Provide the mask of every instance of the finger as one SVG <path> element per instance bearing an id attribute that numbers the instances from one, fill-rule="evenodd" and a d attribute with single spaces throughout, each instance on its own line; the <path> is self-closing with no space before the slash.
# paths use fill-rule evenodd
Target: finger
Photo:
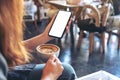
<path id="1" fill-rule="evenodd" d="M 70 25 L 73 20 L 73 18 L 71 17 L 69 22 L 68 25 Z"/>
<path id="2" fill-rule="evenodd" d="M 61 65 L 62 64 L 61 61 L 57 58 L 56 57 L 55 62 Z"/>
<path id="3" fill-rule="evenodd" d="M 71 17 L 66 27 L 66 32 L 68 32 L 72 21 L 72 19 Z"/>
<path id="4" fill-rule="evenodd" d="M 53 61 L 53 63 L 56 59 L 55 55 L 50 55 L 49 59 L 47 60 L 49 61 Z"/>
<path id="5" fill-rule="evenodd" d="M 50 29 L 55 19 L 56 15 L 54 16 L 53 17 L 48 25 L 47 31 Z"/>
<path id="6" fill-rule="evenodd" d="M 51 55 L 49 59 L 49 61 L 54 62 L 52 63 L 57 63 L 61 64 L 61 62 L 55 55 Z"/>
<path id="7" fill-rule="evenodd" d="M 54 15 L 50 23 L 54 23 L 53 22 L 55 19 L 56 15 Z"/>

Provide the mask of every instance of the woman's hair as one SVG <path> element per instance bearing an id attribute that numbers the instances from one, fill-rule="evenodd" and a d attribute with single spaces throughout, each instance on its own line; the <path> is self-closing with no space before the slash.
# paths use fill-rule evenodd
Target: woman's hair
<path id="1" fill-rule="evenodd" d="M 22 43 L 23 37 L 23 25 L 22 27 L 23 21 L 23 0 L 0 0 L 0 50 L 7 61 L 9 66 L 12 66 L 26 63 L 27 62 L 30 60 L 30 54 L 29 54 L 24 46 L 23 41 Z"/>

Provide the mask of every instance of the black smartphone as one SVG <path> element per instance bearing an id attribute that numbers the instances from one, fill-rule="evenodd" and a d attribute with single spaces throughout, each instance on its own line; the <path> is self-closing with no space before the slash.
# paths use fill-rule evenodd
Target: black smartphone
<path id="1" fill-rule="evenodd" d="M 67 25 L 69 21 L 71 16 L 71 12 L 67 11 L 63 11 L 62 10 L 58 11 L 58 12 L 52 26 L 50 30 L 48 35 L 53 37 L 60 38 L 62 37 L 65 31 Z"/>

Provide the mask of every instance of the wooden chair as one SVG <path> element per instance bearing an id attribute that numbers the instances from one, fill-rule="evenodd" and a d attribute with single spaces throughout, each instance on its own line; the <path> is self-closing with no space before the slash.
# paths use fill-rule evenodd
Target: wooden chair
<path id="1" fill-rule="evenodd" d="M 94 45 L 94 33 L 97 32 L 101 34 L 102 50 L 103 54 L 105 51 L 105 43 L 104 39 L 105 37 L 104 33 L 106 30 L 106 26 L 105 28 L 106 24 L 107 16 L 105 15 L 109 14 L 106 12 L 108 12 L 108 8 L 102 17 L 104 17 L 103 20 L 104 21 L 106 22 L 101 22 L 101 16 L 99 11 L 97 7 L 90 5 L 85 5 L 82 10 L 79 17 L 76 19 L 77 21 L 78 26 L 80 30 L 79 39 L 78 38 L 77 48 L 79 48 L 82 42 L 82 37 L 83 31 L 88 31 L 89 33 L 89 52 L 91 55 Z M 89 9 L 89 11 L 85 11 L 88 10 Z"/>
<path id="2" fill-rule="evenodd" d="M 114 16 L 110 16 L 108 19 L 107 24 L 108 22 L 107 26 L 107 30 L 109 35 L 108 36 L 107 44 L 109 44 L 110 39 L 112 34 L 114 30 L 117 30 L 118 38 L 118 50 L 120 47 L 120 15 L 116 15 Z"/>
<path id="3" fill-rule="evenodd" d="M 110 0 L 112 4 L 114 11 L 113 15 L 109 16 L 107 23 L 108 23 L 107 26 L 108 27 L 107 30 L 109 32 L 108 41 L 107 39 L 107 44 L 109 44 L 109 41 L 111 37 L 113 30 L 117 30 L 118 32 L 118 50 L 120 47 L 120 0 Z"/>

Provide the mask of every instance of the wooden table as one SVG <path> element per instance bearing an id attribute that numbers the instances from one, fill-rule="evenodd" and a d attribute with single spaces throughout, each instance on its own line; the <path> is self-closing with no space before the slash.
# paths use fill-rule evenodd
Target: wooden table
<path id="1" fill-rule="evenodd" d="M 81 6 L 79 5 L 77 5 L 67 4 L 67 2 L 63 0 L 59 0 L 57 1 L 48 1 L 48 3 L 58 8 L 59 9 L 74 8 L 79 7 Z"/>

